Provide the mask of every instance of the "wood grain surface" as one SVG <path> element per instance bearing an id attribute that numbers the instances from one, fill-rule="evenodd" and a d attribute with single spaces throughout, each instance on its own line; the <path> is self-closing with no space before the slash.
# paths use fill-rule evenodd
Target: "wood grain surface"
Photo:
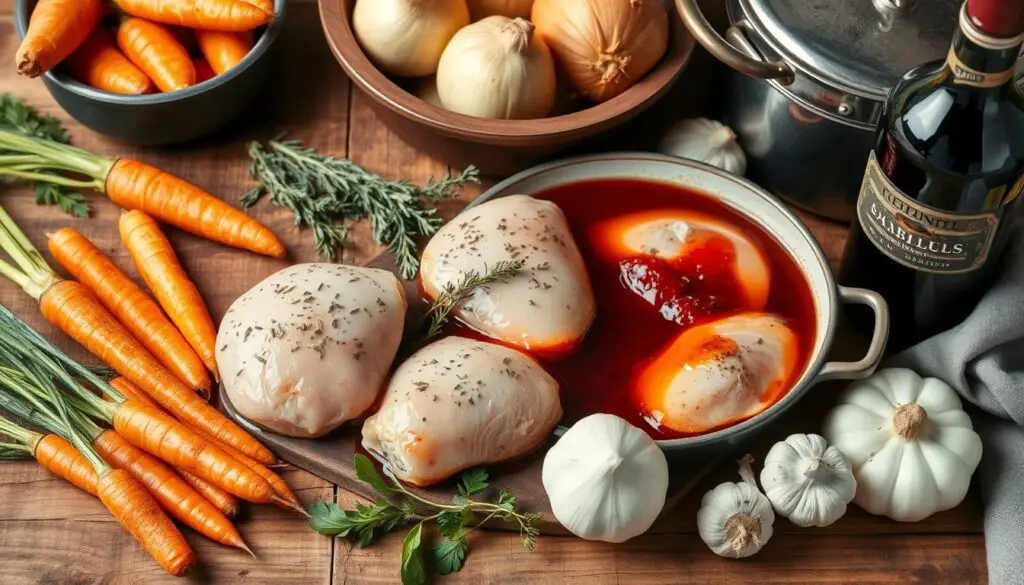
<path id="1" fill-rule="evenodd" d="M 516 535 L 493 532 L 474 533 L 464 571 L 436 581 L 453 584 L 645 584 L 680 583 L 706 585 L 744 583 L 861 584 L 906 583 L 970 585 L 987 583 L 979 497 L 973 489 L 962 506 L 915 524 L 900 524 L 869 515 L 855 507 L 835 525 L 822 529 L 800 529 L 781 519 L 776 522 L 776 535 L 758 556 L 739 562 L 716 558 L 696 536 L 695 516 L 701 494 L 720 481 L 734 479 L 731 465 L 724 465 L 705 480 L 664 520 L 665 533 L 647 535 L 620 545 L 592 543 L 569 537 L 543 537 L 535 553 L 523 552 Z M 152 584 L 170 583 L 251 584 L 348 584 L 396 583 L 402 534 L 390 536 L 366 550 L 314 534 L 298 516 L 270 507 L 251 507 L 238 527 L 260 557 L 255 560 L 187 533 L 201 560 L 202 569 L 184 580 L 165 576 L 94 500 L 30 463 L 5 462 L 0 467 L 0 582 L 5 585 Z M 385 128 L 368 107 L 367 98 L 353 91 L 322 41 L 314 4 L 293 1 L 273 79 L 250 111 L 224 132 L 200 143 L 165 149 L 143 149 L 115 144 L 82 128 L 63 115 L 40 83 L 15 76 L 9 60 L 17 45 L 10 16 L 13 0 L 0 3 L 0 87 L 65 120 L 77 145 L 101 153 L 131 155 L 183 176 L 232 203 L 248 188 L 246 142 L 284 132 L 324 152 L 348 157 L 383 176 L 421 181 L 449 170 L 426 155 L 410 149 Z M 239 293 L 285 264 L 218 246 L 176 231 L 170 237 L 217 320 Z M 71 219 L 54 209 L 35 206 L 30 188 L 0 186 L 0 201 L 40 246 L 46 232 L 70 224 L 86 234 L 135 277 L 116 235 L 117 208 L 94 194 L 89 197 L 97 213 L 89 220 Z M 252 212 L 282 235 L 293 261 L 314 261 L 309 234 L 294 228 L 289 214 L 262 204 Z M 816 432 L 820 417 L 834 401 L 836 386 L 822 386 L 810 395 L 776 431 L 780 435 L 793 430 Z M 5 281 L 0 284 L 0 301 L 83 360 L 86 354 L 44 322 L 28 297 Z M 308 473 L 292 469 L 284 474 L 305 504 L 330 499 L 352 506 L 356 497 Z M 366 225 L 358 225 L 344 262 L 365 264 L 381 250 L 372 242 Z M 845 237 L 844 228 L 803 215 L 834 261 Z M 666 99 L 668 115 L 680 104 L 713 98 L 713 91 L 686 80 Z M 474 188 L 442 208 L 449 217 L 480 191 Z M 752 446 L 753 456 L 762 458 L 774 436 Z M 641 143 L 659 129 L 639 128 Z M 698 59 L 692 67 L 696 73 L 708 63 Z"/>

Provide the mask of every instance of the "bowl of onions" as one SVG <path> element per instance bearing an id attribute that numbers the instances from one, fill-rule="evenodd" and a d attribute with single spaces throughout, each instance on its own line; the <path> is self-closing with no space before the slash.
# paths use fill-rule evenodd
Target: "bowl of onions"
<path id="1" fill-rule="evenodd" d="M 376 114 L 404 141 L 456 167 L 474 164 L 487 176 L 510 174 L 619 128 L 655 103 L 673 85 L 688 63 L 695 44 L 670 3 L 663 0 L 319 0 L 321 21 L 331 50 L 356 86 L 368 95 Z"/>

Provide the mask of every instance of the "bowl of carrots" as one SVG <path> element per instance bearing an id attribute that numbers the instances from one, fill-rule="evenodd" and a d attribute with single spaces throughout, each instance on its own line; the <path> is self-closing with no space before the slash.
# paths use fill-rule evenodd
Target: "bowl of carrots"
<path id="1" fill-rule="evenodd" d="M 15 26 L 21 42 L 13 64 L 23 76 L 40 77 L 59 106 L 83 125 L 119 141 L 141 145 L 163 145 L 187 142 L 219 129 L 240 114 L 259 93 L 269 71 L 268 53 L 282 30 L 286 0 L 50 0 L 15 0 Z"/>

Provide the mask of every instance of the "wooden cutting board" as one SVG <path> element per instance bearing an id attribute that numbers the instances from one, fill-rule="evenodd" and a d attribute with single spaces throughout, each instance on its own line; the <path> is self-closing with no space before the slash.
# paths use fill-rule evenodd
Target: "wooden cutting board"
<path id="1" fill-rule="evenodd" d="M 220 392 L 220 407 L 227 415 L 245 428 L 283 460 L 336 484 L 344 489 L 369 499 L 375 498 L 376 494 L 371 487 L 357 479 L 353 465 L 353 459 L 361 440 L 359 424 L 349 423 L 324 438 L 302 439 L 283 436 L 258 427 L 242 417 L 233 407 L 224 392 Z M 538 513 L 541 517 L 540 530 L 546 534 L 566 534 L 565 530 L 555 519 L 541 482 L 543 455 L 556 440 L 554 436 L 541 448 L 518 461 L 490 467 L 493 490 L 487 493 L 487 497 L 496 497 L 498 488 L 507 488 L 515 494 L 523 510 Z M 716 461 L 687 463 L 674 462 L 670 472 L 669 495 L 662 513 L 662 519 L 674 508 L 702 477 L 712 470 Z M 416 281 L 402 281 L 409 304 L 405 329 L 407 337 L 415 333 L 428 305 L 420 299 Z M 449 502 L 456 492 L 454 482 L 447 482 L 429 489 L 413 489 L 419 494 L 439 502 Z M 390 256 L 383 253 L 366 266 L 398 273 Z M 518 530 L 517 526 L 494 522 L 487 526 L 494 529 Z M 396 360 L 398 364 L 413 348 L 404 346 Z M 668 531 L 668 527 L 660 528 L 657 522 L 650 532 Z"/>

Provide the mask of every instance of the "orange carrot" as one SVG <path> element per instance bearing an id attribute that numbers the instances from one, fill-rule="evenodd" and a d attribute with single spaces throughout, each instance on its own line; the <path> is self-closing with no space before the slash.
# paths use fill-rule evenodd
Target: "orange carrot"
<path id="1" fill-rule="evenodd" d="M 196 72 L 196 83 L 199 84 L 215 77 L 217 75 L 206 60 L 202 58 L 196 58 L 194 61 L 194 65 Z"/>
<path id="2" fill-rule="evenodd" d="M 239 512 L 239 502 L 235 497 L 214 485 L 186 471 L 177 470 L 182 479 L 191 486 L 207 500 L 229 518 L 237 516 Z"/>
<path id="3" fill-rule="evenodd" d="M 268 13 L 273 14 L 275 13 L 274 0 L 243 0 L 250 4 L 267 12 Z"/>
<path id="4" fill-rule="evenodd" d="M 218 74 L 223 74 L 242 61 L 254 46 L 253 35 L 250 31 L 238 32 L 208 31 L 196 30 L 196 39 L 200 50 L 213 70 Z"/>
<path id="5" fill-rule="evenodd" d="M 30 17 L 27 32 L 16 52 L 15 59 L 17 68 L 20 74 L 30 77 L 36 77 L 51 69 L 65 59 L 82 44 L 101 19 L 103 12 L 103 0 L 39 0 Z"/>
<path id="6" fill-rule="evenodd" d="M 113 202 L 126 209 L 143 211 L 161 221 L 202 237 L 236 247 L 279 258 L 284 258 L 285 250 L 280 241 L 268 228 L 239 210 L 208 194 L 187 182 L 146 164 L 128 159 L 118 159 L 106 176 L 105 191 Z"/>
<path id="7" fill-rule="evenodd" d="M 301 513 L 306 514 L 305 510 L 294 493 L 284 479 L 265 466 L 230 446 L 211 439 L 212 442 L 223 450 L 229 455 L 237 460 L 266 480 L 280 500 L 276 502 L 280 507 L 293 509 Z"/>
<path id="8" fill-rule="evenodd" d="M 229 546 L 240 548 L 252 554 L 239 533 L 224 514 L 163 463 L 130 443 L 114 431 L 106 430 L 97 435 L 92 443 L 98 453 L 112 466 L 129 472 L 146 487 L 163 508 L 175 518 L 213 541 Z"/>
<path id="9" fill-rule="evenodd" d="M 234 423 L 204 401 L 155 360 L 100 303 L 87 289 L 75 281 L 60 281 L 48 287 L 39 297 L 41 311 L 46 319 L 143 390 L 163 407 L 186 423 L 266 464 L 275 463 L 275 458 L 268 450 Z"/>
<path id="10" fill-rule="evenodd" d="M 200 30 L 246 31 L 268 24 L 273 15 L 243 0 L 115 0 L 116 5 L 126 13 L 153 21 Z"/>
<path id="11" fill-rule="evenodd" d="M 212 384 L 203 363 L 176 327 L 170 322 L 156 303 L 107 256 L 87 239 L 72 228 L 62 228 L 48 237 L 48 247 L 54 258 L 76 279 L 94 293 L 103 304 L 147 350 L 181 380 L 198 391 L 208 400 Z"/>
<path id="12" fill-rule="evenodd" d="M 96 27 L 91 35 L 67 59 L 65 63 L 72 76 L 79 81 L 95 88 L 112 93 L 130 95 L 140 95 L 152 92 L 152 84 L 144 72 L 137 67 L 122 54 L 109 33 L 103 27 Z"/>
<path id="13" fill-rule="evenodd" d="M 109 384 L 123 394 L 128 400 L 132 400 L 143 405 L 162 411 L 161 407 L 148 395 L 127 379 L 122 376 L 117 376 L 109 381 Z M 112 400 L 110 396 L 104 396 L 105 399 Z"/>
<path id="14" fill-rule="evenodd" d="M 128 472 L 118 469 L 109 469 L 98 478 L 97 495 L 101 501 L 120 523 L 167 572 L 176 576 L 181 576 L 189 572 L 196 561 L 196 557 L 180 532 L 142 485 L 135 481 Z"/>
<path id="15" fill-rule="evenodd" d="M 97 490 L 98 477 L 95 470 L 91 465 L 68 441 L 54 434 L 46 434 L 31 447 L 34 458 L 46 469 L 64 479 L 88 493 L 96 496 Z"/>
<path id="16" fill-rule="evenodd" d="M 196 73 L 189 54 L 173 34 L 161 25 L 138 18 L 125 18 L 118 27 L 117 34 L 118 45 L 130 61 L 147 74 L 147 75 L 162 92 L 170 92 L 186 88 L 195 84 Z"/>
<path id="17" fill-rule="evenodd" d="M 153 219 L 141 211 L 122 212 L 119 222 L 120 236 L 142 278 L 172 320 L 209 370 L 217 377 L 215 346 L 217 333 L 211 317 L 199 291 L 182 267 L 172 246 Z"/>
<path id="18" fill-rule="evenodd" d="M 122 436 L 134 445 L 158 457 L 176 468 L 186 470 L 247 501 L 258 503 L 271 503 L 278 499 L 270 485 L 264 479 L 229 455 L 214 443 L 194 432 L 169 416 L 131 401 L 125 401 L 115 406 L 112 417 L 113 428 Z"/>

